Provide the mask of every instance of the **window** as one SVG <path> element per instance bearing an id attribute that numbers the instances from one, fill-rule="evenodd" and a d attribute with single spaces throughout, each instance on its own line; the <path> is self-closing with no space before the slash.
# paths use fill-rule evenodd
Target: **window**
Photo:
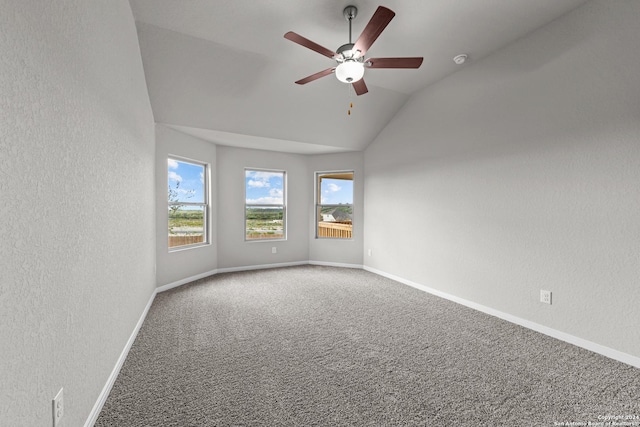
<path id="1" fill-rule="evenodd" d="M 208 201 L 209 197 L 208 192 L 209 172 L 206 164 L 169 157 L 168 162 L 168 246 L 170 250 L 202 245 L 208 243 L 208 225 L 209 210 Z"/>
<path id="2" fill-rule="evenodd" d="M 351 239 L 352 235 L 353 205 L 353 180 L 354 174 L 352 170 L 345 172 L 316 172 L 316 238 L 328 238 Z"/>
<path id="3" fill-rule="evenodd" d="M 286 175 L 284 171 L 257 170 L 245 169 L 245 241 L 263 240 L 286 239 Z"/>

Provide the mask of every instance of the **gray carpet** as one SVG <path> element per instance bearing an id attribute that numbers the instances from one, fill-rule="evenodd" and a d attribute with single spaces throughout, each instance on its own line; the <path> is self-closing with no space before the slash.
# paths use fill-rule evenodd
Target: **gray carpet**
<path id="1" fill-rule="evenodd" d="M 640 370 L 361 270 L 313 266 L 304 266 L 269 270 L 222 274 L 158 294 L 95 426 L 553 426 L 562 423 L 597 423 L 607 416 L 637 417 L 634 425 L 640 425 Z"/>

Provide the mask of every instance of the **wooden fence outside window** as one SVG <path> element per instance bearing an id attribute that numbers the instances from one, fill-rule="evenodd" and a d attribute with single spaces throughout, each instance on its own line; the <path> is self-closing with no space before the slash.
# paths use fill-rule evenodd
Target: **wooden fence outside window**
<path id="1" fill-rule="evenodd" d="M 341 238 L 348 239 L 352 238 L 352 223 L 327 222 L 318 222 L 318 237 Z"/>

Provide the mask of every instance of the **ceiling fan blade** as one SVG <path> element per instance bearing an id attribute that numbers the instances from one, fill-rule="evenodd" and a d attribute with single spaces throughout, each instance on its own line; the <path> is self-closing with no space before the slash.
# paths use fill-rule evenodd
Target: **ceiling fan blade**
<path id="1" fill-rule="evenodd" d="M 306 38 L 295 33 L 290 31 L 283 36 L 287 39 L 321 54 L 330 58 L 334 57 L 336 53 Z"/>
<path id="2" fill-rule="evenodd" d="M 399 58 L 371 58 L 366 60 L 364 64 L 370 64 L 367 68 L 419 68 L 423 61 L 423 57 L 401 57 Z"/>
<path id="3" fill-rule="evenodd" d="M 364 94 L 368 92 L 368 89 L 364 81 L 364 79 L 360 79 L 352 84 L 355 91 L 358 96 Z"/>
<path id="4" fill-rule="evenodd" d="M 305 78 L 299 80 L 294 83 L 301 85 L 302 85 L 318 79 L 325 76 L 333 73 L 336 67 L 332 67 L 309 76 Z"/>
<path id="5" fill-rule="evenodd" d="M 396 14 L 387 7 L 379 6 L 369 22 L 356 42 L 353 50 L 358 50 L 362 53 L 359 55 L 363 56 L 386 27 Z"/>

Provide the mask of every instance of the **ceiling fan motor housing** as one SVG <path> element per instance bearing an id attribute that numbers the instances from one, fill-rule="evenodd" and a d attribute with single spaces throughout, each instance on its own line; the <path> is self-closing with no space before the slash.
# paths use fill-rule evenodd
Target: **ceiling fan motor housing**
<path id="1" fill-rule="evenodd" d="M 349 43 L 341 46 L 336 50 L 336 54 L 335 58 L 339 63 L 350 59 L 355 60 L 362 62 L 363 58 L 359 56 L 359 51 L 353 51 L 354 43 Z"/>

